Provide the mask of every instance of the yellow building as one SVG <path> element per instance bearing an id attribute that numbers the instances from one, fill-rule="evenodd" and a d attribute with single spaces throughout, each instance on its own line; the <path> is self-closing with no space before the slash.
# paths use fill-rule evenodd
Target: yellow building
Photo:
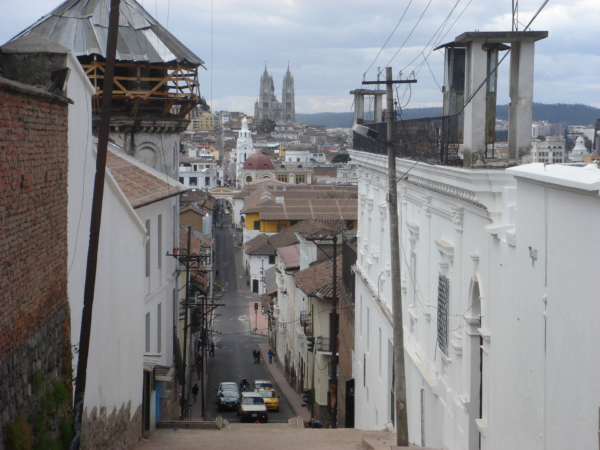
<path id="1" fill-rule="evenodd" d="M 347 229 L 353 229 L 357 227 L 358 192 L 356 186 L 308 185 L 288 185 L 284 186 L 262 186 L 256 189 L 244 199 L 244 206 L 240 213 L 245 216 L 244 233 L 244 239 L 252 238 L 258 233 L 277 233 L 303 220 L 312 219 L 324 221 L 340 222 Z"/>
<path id="2" fill-rule="evenodd" d="M 214 117 L 212 113 L 204 111 L 198 108 L 196 108 L 189 113 L 186 118 L 191 121 L 187 128 L 187 131 L 214 131 Z"/>

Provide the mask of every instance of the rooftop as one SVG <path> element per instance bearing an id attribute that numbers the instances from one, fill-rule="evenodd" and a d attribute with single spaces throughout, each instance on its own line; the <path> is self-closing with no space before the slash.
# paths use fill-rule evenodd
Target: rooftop
<path id="1" fill-rule="evenodd" d="M 298 268 L 300 264 L 300 244 L 295 244 L 290 246 L 284 247 L 277 249 L 277 253 L 282 261 L 286 270 L 289 270 Z"/>
<path id="2" fill-rule="evenodd" d="M 76 56 L 99 55 L 106 59 L 106 50 L 110 5 L 110 0 L 67 0 L 14 38 L 34 33 L 38 34 L 71 49 Z M 121 0 L 120 6 L 119 26 L 116 61 L 142 61 L 151 63 L 186 62 L 197 66 L 205 63 L 169 32 L 138 3 L 134 0 Z"/>
<path id="3" fill-rule="evenodd" d="M 332 298 L 333 294 L 333 262 L 331 259 L 311 265 L 308 269 L 301 270 L 294 274 L 296 284 L 306 295 L 314 297 L 319 293 L 323 294 L 325 297 Z M 337 279 L 338 286 L 341 286 L 342 278 L 342 255 L 337 255 Z"/>
<path id="4" fill-rule="evenodd" d="M 172 197 L 187 191 L 187 188 L 182 184 L 162 173 L 128 155 L 116 145 L 109 143 L 107 158 L 107 167 L 122 191 L 131 205 L 135 209 Z M 93 144 L 97 145 L 96 139 Z"/>

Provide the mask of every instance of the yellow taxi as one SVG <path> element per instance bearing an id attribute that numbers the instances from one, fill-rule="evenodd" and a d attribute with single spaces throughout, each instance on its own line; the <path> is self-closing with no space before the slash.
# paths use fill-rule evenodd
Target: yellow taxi
<path id="1" fill-rule="evenodd" d="M 273 389 L 259 389 L 258 391 L 262 396 L 265 404 L 268 410 L 279 411 L 279 400 L 276 391 Z"/>

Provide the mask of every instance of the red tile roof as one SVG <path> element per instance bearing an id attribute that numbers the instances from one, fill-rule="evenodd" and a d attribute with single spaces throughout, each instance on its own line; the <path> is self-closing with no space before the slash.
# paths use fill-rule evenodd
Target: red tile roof
<path id="1" fill-rule="evenodd" d="M 306 269 L 298 271 L 294 275 L 297 287 L 301 289 L 306 295 L 315 297 L 319 292 L 330 299 L 333 295 L 333 261 L 327 260 L 319 263 L 315 263 Z M 338 297 L 342 279 L 342 255 L 337 256 L 337 274 Z"/>
<path id="2" fill-rule="evenodd" d="M 110 172 L 131 205 L 135 209 L 175 196 L 188 190 L 184 185 L 143 163 L 131 157 L 114 145 L 110 143 L 107 155 L 107 168 Z"/>
<path id="3" fill-rule="evenodd" d="M 296 244 L 291 246 L 283 247 L 277 249 L 277 253 L 281 259 L 286 270 L 293 269 L 299 267 L 300 263 L 300 244 Z"/>

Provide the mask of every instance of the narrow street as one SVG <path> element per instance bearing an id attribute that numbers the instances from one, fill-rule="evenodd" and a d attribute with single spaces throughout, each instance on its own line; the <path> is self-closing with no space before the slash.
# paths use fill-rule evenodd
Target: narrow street
<path id="1" fill-rule="evenodd" d="M 250 292 L 245 288 L 246 276 L 240 266 L 236 268 L 235 254 L 242 251 L 240 247 L 233 246 L 233 234 L 239 242 L 240 237 L 231 226 L 231 216 L 222 216 L 224 229 L 217 225 L 215 233 L 216 264 L 215 268 L 218 272 L 217 284 L 225 285 L 224 307 L 219 307 L 215 312 L 221 315 L 216 318 L 214 328 L 219 334 L 214 333 L 213 338 L 216 346 L 214 358 L 211 359 L 206 402 L 206 420 L 214 420 L 219 414 L 232 423 L 240 423 L 235 411 L 218 411 L 216 400 L 216 390 L 221 382 L 239 382 L 243 376 L 252 384 L 255 379 L 271 380 L 280 397 L 280 412 L 269 412 L 269 423 L 284 423 L 295 416 L 294 412 L 276 384 L 265 366 L 268 361 L 261 360 L 260 364 L 254 364 L 252 352 L 258 349 L 257 344 L 268 342 L 267 337 L 251 333 L 249 310 L 250 305 L 260 301 L 259 297 L 238 293 L 238 282 L 243 283 L 241 291 Z"/>

